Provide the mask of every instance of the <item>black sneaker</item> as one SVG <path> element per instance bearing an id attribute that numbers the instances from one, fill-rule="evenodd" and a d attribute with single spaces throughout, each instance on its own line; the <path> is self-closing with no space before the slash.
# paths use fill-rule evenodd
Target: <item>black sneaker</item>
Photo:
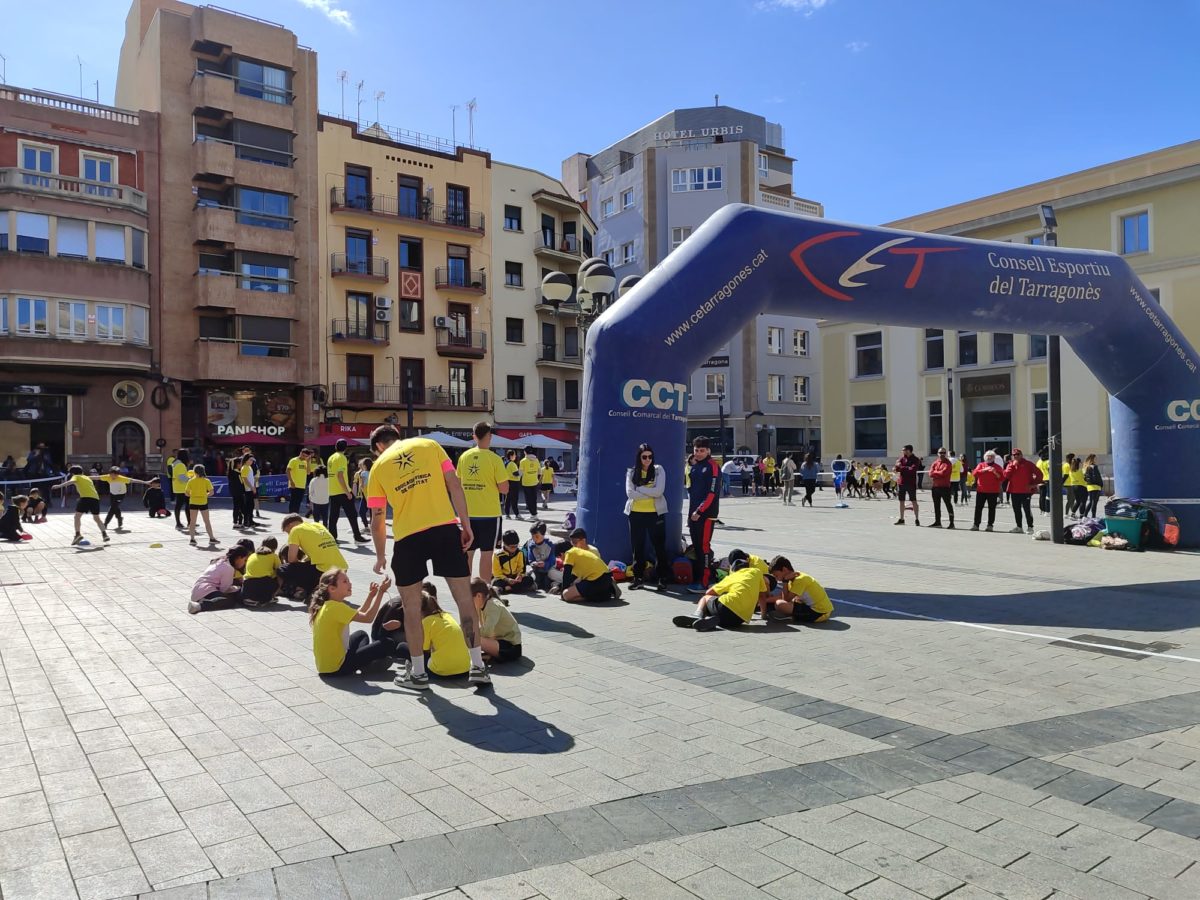
<path id="1" fill-rule="evenodd" d="M 679 616 L 673 617 L 672 622 L 677 627 L 691 629 L 693 628 L 698 620 L 695 616 L 689 616 L 681 615 Z"/>
<path id="2" fill-rule="evenodd" d="M 430 685 L 428 674 L 426 673 L 419 675 L 413 673 L 411 661 L 406 661 L 404 671 L 393 679 L 393 683 L 399 687 L 415 690 L 428 690 Z"/>
<path id="3" fill-rule="evenodd" d="M 468 674 L 468 682 L 472 685 L 489 685 L 492 683 L 488 669 L 486 665 L 479 667 L 472 665 Z"/>
<path id="4" fill-rule="evenodd" d="M 697 631 L 706 632 L 718 629 L 718 620 L 716 616 L 709 616 L 696 620 L 693 629 Z"/>
<path id="5" fill-rule="evenodd" d="M 904 525 L 906 524 L 904 519 L 900 518 L 893 523 L 895 525 Z"/>
<path id="6" fill-rule="evenodd" d="M 928 526 L 928 527 L 933 528 L 941 528 L 942 526 L 940 522 L 936 521 L 935 522 Z"/>
<path id="7" fill-rule="evenodd" d="M 949 530 L 955 530 L 955 525 L 953 521 L 952 521 L 946 526 L 948 531 Z"/>

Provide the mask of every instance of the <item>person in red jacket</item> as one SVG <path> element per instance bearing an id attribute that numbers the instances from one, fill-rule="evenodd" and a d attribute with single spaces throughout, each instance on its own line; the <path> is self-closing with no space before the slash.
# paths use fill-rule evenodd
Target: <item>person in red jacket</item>
<path id="1" fill-rule="evenodd" d="M 1027 524 L 1028 533 L 1033 534 L 1031 507 L 1031 495 L 1037 492 L 1039 486 L 1043 479 L 1043 474 L 1035 464 L 1024 458 L 1021 450 L 1013 448 L 1011 461 L 1004 468 L 1004 476 L 1007 481 L 1008 491 L 1016 520 L 1016 525 L 1009 533 L 1022 533 L 1022 510 Z"/>
<path id="2" fill-rule="evenodd" d="M 905 500 L 906 496 L 911 500 L 915 525 L 920 526 L 917 496 L 917 475 L 921 468 L 921 460 L 914 455 L 912 445 L 905 445 L 902 449 L 902 454 L 897 460 L 893 470 L 899 475 L 898 493 L 899 503 L 899 519 L 894 522 L 895 526 L 905 524 Z"/>
<path id="3" fill-rule="evenodd" d="M 946 448 L 938 448 L 936 460 L 929 466 L 928 473 L 930 480 L 935 519 L 930 527 L 941 528 L 941 506 L 944 502 L 949 518 L 947 529 L 954 529 L 954 510 L 951 500 L 951 481 L 952 465 Z"/>
<path id="4" fill-rule="evenodd" d="M 972 531 L 979 531 L 983 508 L 986 503 L 988 510 L 988 522 L 986 528 L 989 532 L 993 531 L 996 509 L 1005 472 L 996 461 L 996 453 L 989 449 L 984 455 L 984 460 L 976 466 L 973 472 L 976 488 L 976 503 Z"/>

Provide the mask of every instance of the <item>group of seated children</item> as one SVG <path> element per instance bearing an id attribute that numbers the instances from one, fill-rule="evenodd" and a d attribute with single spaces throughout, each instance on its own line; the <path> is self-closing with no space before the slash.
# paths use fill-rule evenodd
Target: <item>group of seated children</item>
<path id="1" fill-rule="evenodd" d="M 700 631 L 738 628 L 750 622 L 757 610 L 763 619 L 817 624 L 827 621 L 833 613 L 833 606 L 824 588 L 810 575 L 796 571 L 786 557 L 778 556 L 769 564 L 760 558 L 735 549 L 728 556 L 729 575 L 710 587 L 697 603 L 695 616 L 678 616 L 673 619 L 675 625 Z"/>
<path id="2" fill-rule="evenodd" d="M 270 604 L 280 591 L 278 540 L 268 536 L 256 550 L 249 539 L 240 540 L 224 554 L 213 559 L 194 585 L 188 608 L 189 613 L 196 614 L 202 611 L 212 611 L 241 605 L 260 607 Z"/>
<path id="3" fill-rule="evenodd" d="M 530 528 L 531 538 L 522 548 L 516 531 L 508 530 L 501 537 L 502 549 L 493 556 L 492 570 L 492 588 L 500 595 L 538 590 L 560 595 L 565 602 L 602 602 L 619 599 L 621 595 L 609 569 L 596 548 L 589 544 L 585 530 L 579 527 L 570 532 L 568 541 L 555 546 L 546 539 L 546 525 L 539 521 Z M 562 569 L 558 569 L 558 558 L 561 553 Z M 507 600 L 501 599 L 501 603 L 507 607 Z"/>

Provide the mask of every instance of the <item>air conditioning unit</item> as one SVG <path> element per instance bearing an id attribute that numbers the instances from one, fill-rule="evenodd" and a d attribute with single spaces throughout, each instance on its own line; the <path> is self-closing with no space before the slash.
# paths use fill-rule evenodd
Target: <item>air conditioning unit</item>
<path id="1" fill-rule="evenodd" d="M 451 328 L 451 323 L 449 317 L 443 316 L 434 316 L 434 324 L 435 328 Z"/>
<path id="2" fill-rule="evenodd" d="M 391 298 L 382 296 L 375 296 L 375 306 L 377 310 L 391 310 L 393 302 Z"/>
<path id="3" fill-rule="evenodd" d="M 377 308 L 375 311 L 375 320 L 379 322 L 387 323 L 392 321 L 392 310 L 385 308 Z"/>

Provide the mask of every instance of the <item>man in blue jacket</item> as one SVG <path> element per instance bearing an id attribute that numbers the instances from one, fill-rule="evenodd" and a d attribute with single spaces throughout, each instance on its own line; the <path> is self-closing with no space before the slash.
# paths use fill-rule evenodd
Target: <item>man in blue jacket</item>
<path id="1" fill-rule="evenodd" d="M 692 583 L 688 588 L 690 593 L 705 594 L 712 566 L 713 558 L 711 543 L 713 528 L 719 512 L 719 496 L 721 480 L 720 470 L 715 460 L 711 458 L 709 439 L 705 437 L 698 437 L 693 440 L 693 459 L 689 471 L 689 497 L 688 526 L 693 549 L 692 572 Z"/>

